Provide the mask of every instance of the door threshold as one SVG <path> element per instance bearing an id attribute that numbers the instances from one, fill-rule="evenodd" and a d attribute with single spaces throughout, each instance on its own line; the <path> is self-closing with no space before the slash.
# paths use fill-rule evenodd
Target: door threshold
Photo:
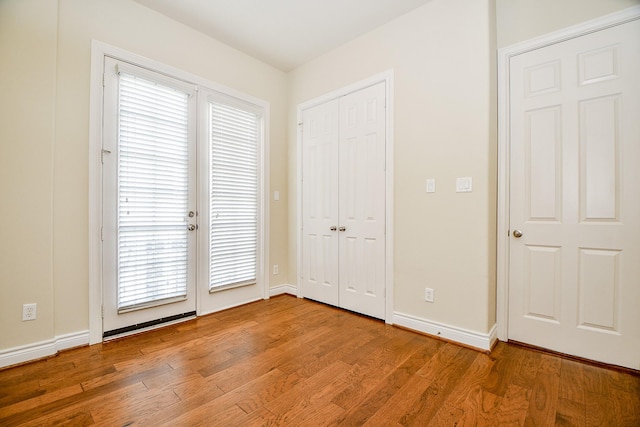
<path id="1" fill-rule="evenodd" d="M 189 312 L 167 317 L 154 320 L 109 331 L 105 331 L 103 334 L 103 342 L 111 341 L 117 339 L 164 327 L 196 318 L 196 311 Z"/>

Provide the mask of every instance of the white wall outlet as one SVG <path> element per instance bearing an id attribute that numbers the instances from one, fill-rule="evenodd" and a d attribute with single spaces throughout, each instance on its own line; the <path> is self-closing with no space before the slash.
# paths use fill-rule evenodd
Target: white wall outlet
<path id="1" fill-rule="evenodd" d="M 425 288 L 425 301 L 433 303 L 434 301 L 434 289 L 430 288 Z"/>
<path id="2" fill-rule="evenodd" d="M 426 192 L 429 193 L 435 193 L 436 191 L 436 180 L 433 178 L 431 178 L 426 180 Z"/>
<path id="3" fill-rule="evenodd" d="M 274 199 L 274 201 L 279 201 L 280 199 L 280 192 L 277 190 L 275 190 L 273 195 Z"/>
<path id="4" fill-rule="evenodd" d="M 278 275 L 279 273 L 279 266 L 277 265 L 273 265 L 273 275 Z"/>
<path id="5" fill-rule="evenodd" d="M 23 304 L 23 311 L 22 320 L 25 321 L 35 320 L 37 317 L 37 305 L 36 303 L 32 303 L 30 304 Z"/>

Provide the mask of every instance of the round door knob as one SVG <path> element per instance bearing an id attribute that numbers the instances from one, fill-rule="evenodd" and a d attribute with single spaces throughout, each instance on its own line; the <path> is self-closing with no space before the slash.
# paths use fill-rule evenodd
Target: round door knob
<path id="1" fill-rule="evenodd" d="M 335 226 L 331 226 L 330 229 L 330 231 L 336 231 L 337 229 L 337 227 Z"/>
<path id="2" fill-rule="evenodd" d="M 193 224 L 189 224 L 187 227 L 188 231 L 192 231 L 196 230 L 196 225 Z"/>
<path id="3" fill-rule="evenodd" d="M 523 234 L 521 230 L 517 229 L 513 231 L 513 235 L 515 238 L 519 238 L 522 237 Z"/>
<path id="4" fill-rule="evenodd" d="M 339 226 L 339 231 L 342 232 L 346 231 L 346 227 L 342 226 L 340 228 Z"/>

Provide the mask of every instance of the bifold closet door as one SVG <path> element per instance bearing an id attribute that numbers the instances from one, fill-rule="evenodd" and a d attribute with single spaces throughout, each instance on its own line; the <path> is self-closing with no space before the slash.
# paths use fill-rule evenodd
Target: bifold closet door
<path id="1" fill-rule="evenodd" d="M 307 110 L 303 111 L 302 182 L 303 191 L 302 198 L 303 235 L 302 244 L 302 292 L 305 297 L 379 318 L 385 318 L 385 235 L 386 219 L 385 172 L 386 123 L 385 112 L 385 83 L 380 83 Z"/>

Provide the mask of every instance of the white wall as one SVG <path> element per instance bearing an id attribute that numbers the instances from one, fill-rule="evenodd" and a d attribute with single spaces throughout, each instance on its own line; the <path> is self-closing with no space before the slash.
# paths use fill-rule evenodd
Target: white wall
<path id="1" fill-rule="evenodd" d="M 395 311 L 420 318 L 482 333 L 488 332 L 495 322 L 495 207 L 496 175 L 495 88 L 493 2 L 489 0 L 434 0 L 420 8 L 292 71 L 289 76 L 289 122 L 295 124 L 297 104 L 392 68 L 395 80 L 394 125 L 395 164 L 394 189 L 395 268 L 394 283 Z M 289 125 L 290 190 L 296 188 L 296 128 Z M 473 176 L 473 193 L 455 193 L 455 179 L 464 176 Z M 290 224 L 290 265 L 295 266 L 295 223 Z M 426 178 L 437 178 L 437 194 L 425 194 Z M 424 302 L 424 290 L 427 286 L 435 289 L 435 304 Z M 290 218 L 295 218 L 296 201 L 290 193 Z M 291 267 L 290 280 L 295 280 L 296 274 Z"/>
<path id="2" fill-rule="evenodd" d="M 0 350 L 37 342 L 88 329 L 88 185 L 89 85 L 91 40 L 95 39 L 189 72 L 265 100 L 271 103 L 271 184 L 286 195 L 286 75 L 280 71 L 129 0 L 1 0 L 0 5 L 0 86 L 3 94 L 0 101 L 2 124 L 0 128 L 0 185 L 1 193 L 0 212 L 1 236 L 0 255 Z M 271 202 L 271 258 L 286 273 L 287 249 L 286 239 L 279 238 L 287 223 L 287 202 Z M 30 322 L 21 322 L 22 303 L 38 302 L 38 320 Z M 286 281 L 285 274 L 271 277 L 273 287 Z"/>
<path id="3" fill-rule="evenodd" d="M 640 0 L 496 0 L 497 18 L 497 44 L 499 48 L 503 47 L 589 20 L 629 7 L 640 4 Z"/>

